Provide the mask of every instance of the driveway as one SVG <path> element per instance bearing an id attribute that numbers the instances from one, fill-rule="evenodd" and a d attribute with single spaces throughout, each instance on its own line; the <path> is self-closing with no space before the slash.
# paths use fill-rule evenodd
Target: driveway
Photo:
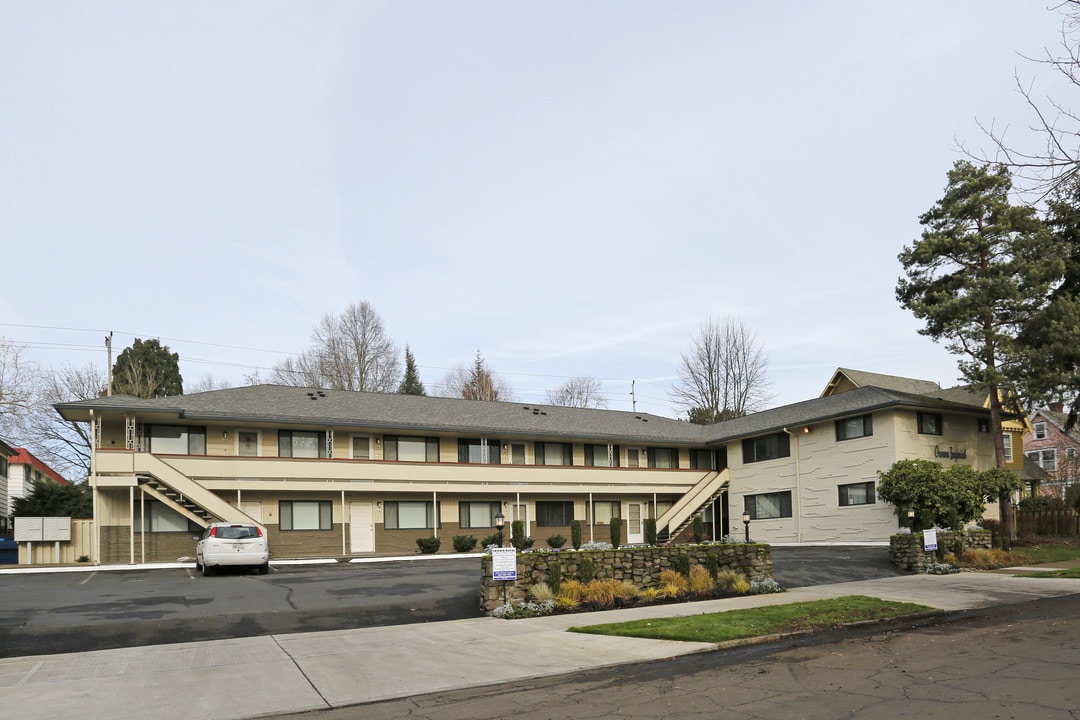
<path id="1" fill-rule="evenodd" d="M 776 580 L 782 587 L 789 588 L 883 578 L 907 574 L 889 562 L 889 547 L 865 546 L 772 546 L 773 575 Z"/>

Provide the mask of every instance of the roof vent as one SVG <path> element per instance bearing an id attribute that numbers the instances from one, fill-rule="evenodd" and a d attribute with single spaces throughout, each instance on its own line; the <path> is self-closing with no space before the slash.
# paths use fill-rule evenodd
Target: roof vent
<path id="1" fill-rule="evenodd" d="M 532 408 L 532 414 L 537 415 L 541 414 L 539 408 Z"/>

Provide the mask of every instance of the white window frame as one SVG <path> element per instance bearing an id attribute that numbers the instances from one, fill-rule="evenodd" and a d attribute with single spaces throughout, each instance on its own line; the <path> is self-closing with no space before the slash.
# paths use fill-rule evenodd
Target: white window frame
<path id="1" fill-rule="evenodd" d="M 351 434 L 349 437 L 349 459 L 373 459 L 375 443 L 372 435 L 366 434 Z M 368 441 L 368 454 L 367 458 L 359 457 L 354 456 L 354 440 L 357 438 L 366 438 Z"/>
<path id="2" fill-rule="evenodd" d="M 1035 440 L 1045 440 L 1047 437 L 1047 424 L 1044 422 L 1038 422 L 1033 424 L 1033 436 Z"/>
<path id="3" fill-rule="evenodd" d="M 1013 462 L 1012 438 L 1012 434 L 1008 432 L 1004 432 L 1002 435 L 1003 439 L 1005 454 L 1005 462 Z"/>

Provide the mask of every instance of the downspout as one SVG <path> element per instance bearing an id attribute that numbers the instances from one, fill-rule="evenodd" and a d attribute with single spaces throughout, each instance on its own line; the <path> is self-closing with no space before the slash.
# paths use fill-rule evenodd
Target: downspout
<path id="1" fill-rule="evenodd" d="M 785 427 L 783 430 L 789 437 L 794 437 L 796 447 L 795 470 L 796 502 L 796 509 L 794 513 L 796 520 L 797 542 L 801 544 L 803 540 L 802 525 L 801 502 L 801 441 L 798 433 L 793 433 Z"/>

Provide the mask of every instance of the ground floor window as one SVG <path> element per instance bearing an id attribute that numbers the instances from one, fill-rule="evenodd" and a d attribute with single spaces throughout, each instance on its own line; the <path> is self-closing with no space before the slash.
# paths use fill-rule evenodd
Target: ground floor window
<path id="1" fill-rule="evenodd" d="M 495 528 L 495 517 L 501 510 L 501 502 L 483 502 L 469 501 L 459 503 L 459 526 L 463 528 Z"/>
<path id="2" fill-rule="evenodd" d="M 280 531 L 305 530 L 332 530 L 332 501 L 279 501 L 279 527 Z"/>
<path id="3" fill-rule="evenodd" d="M 613 518 L 618 518 L 621 516 L 620 511 L 621 502 L 615 501 L 594 501 L 592 518 L 593 524 L 609 524 Z"/>
<path id="4" fill-rule="evenodd" d="M 536 501 L 536 523 L 538 527 L 568 527 L 574 519 L 572 501 Z"/>
<path id="5" fill-rule="evenodd" d="M 839 486 L 839 506 L 875 504 L 875 486 L 874 482 L 866 482 L 862 483 L 848 484 Z"/>
<path id="6" fill-rule="evenodd" d="M 439 507 L 432 501 L 389 501 L 384 503 L 384 529 L 433 529 L 441 525 L 441 519 L 437 518 Z"/>
<path id="7" fill-rule="evenodd" d="M 137 532 L 201 532 L 203 528 L 158 500 L 148 500 L 146 501 L 136 501 L 134 508 L 135 526 Z"/>
<path id="8" fill-rule="evenodd" d="M 744 496 L 745 512 L 749 514 L 751 520 L 792 517 L 791 491 Z"/>

